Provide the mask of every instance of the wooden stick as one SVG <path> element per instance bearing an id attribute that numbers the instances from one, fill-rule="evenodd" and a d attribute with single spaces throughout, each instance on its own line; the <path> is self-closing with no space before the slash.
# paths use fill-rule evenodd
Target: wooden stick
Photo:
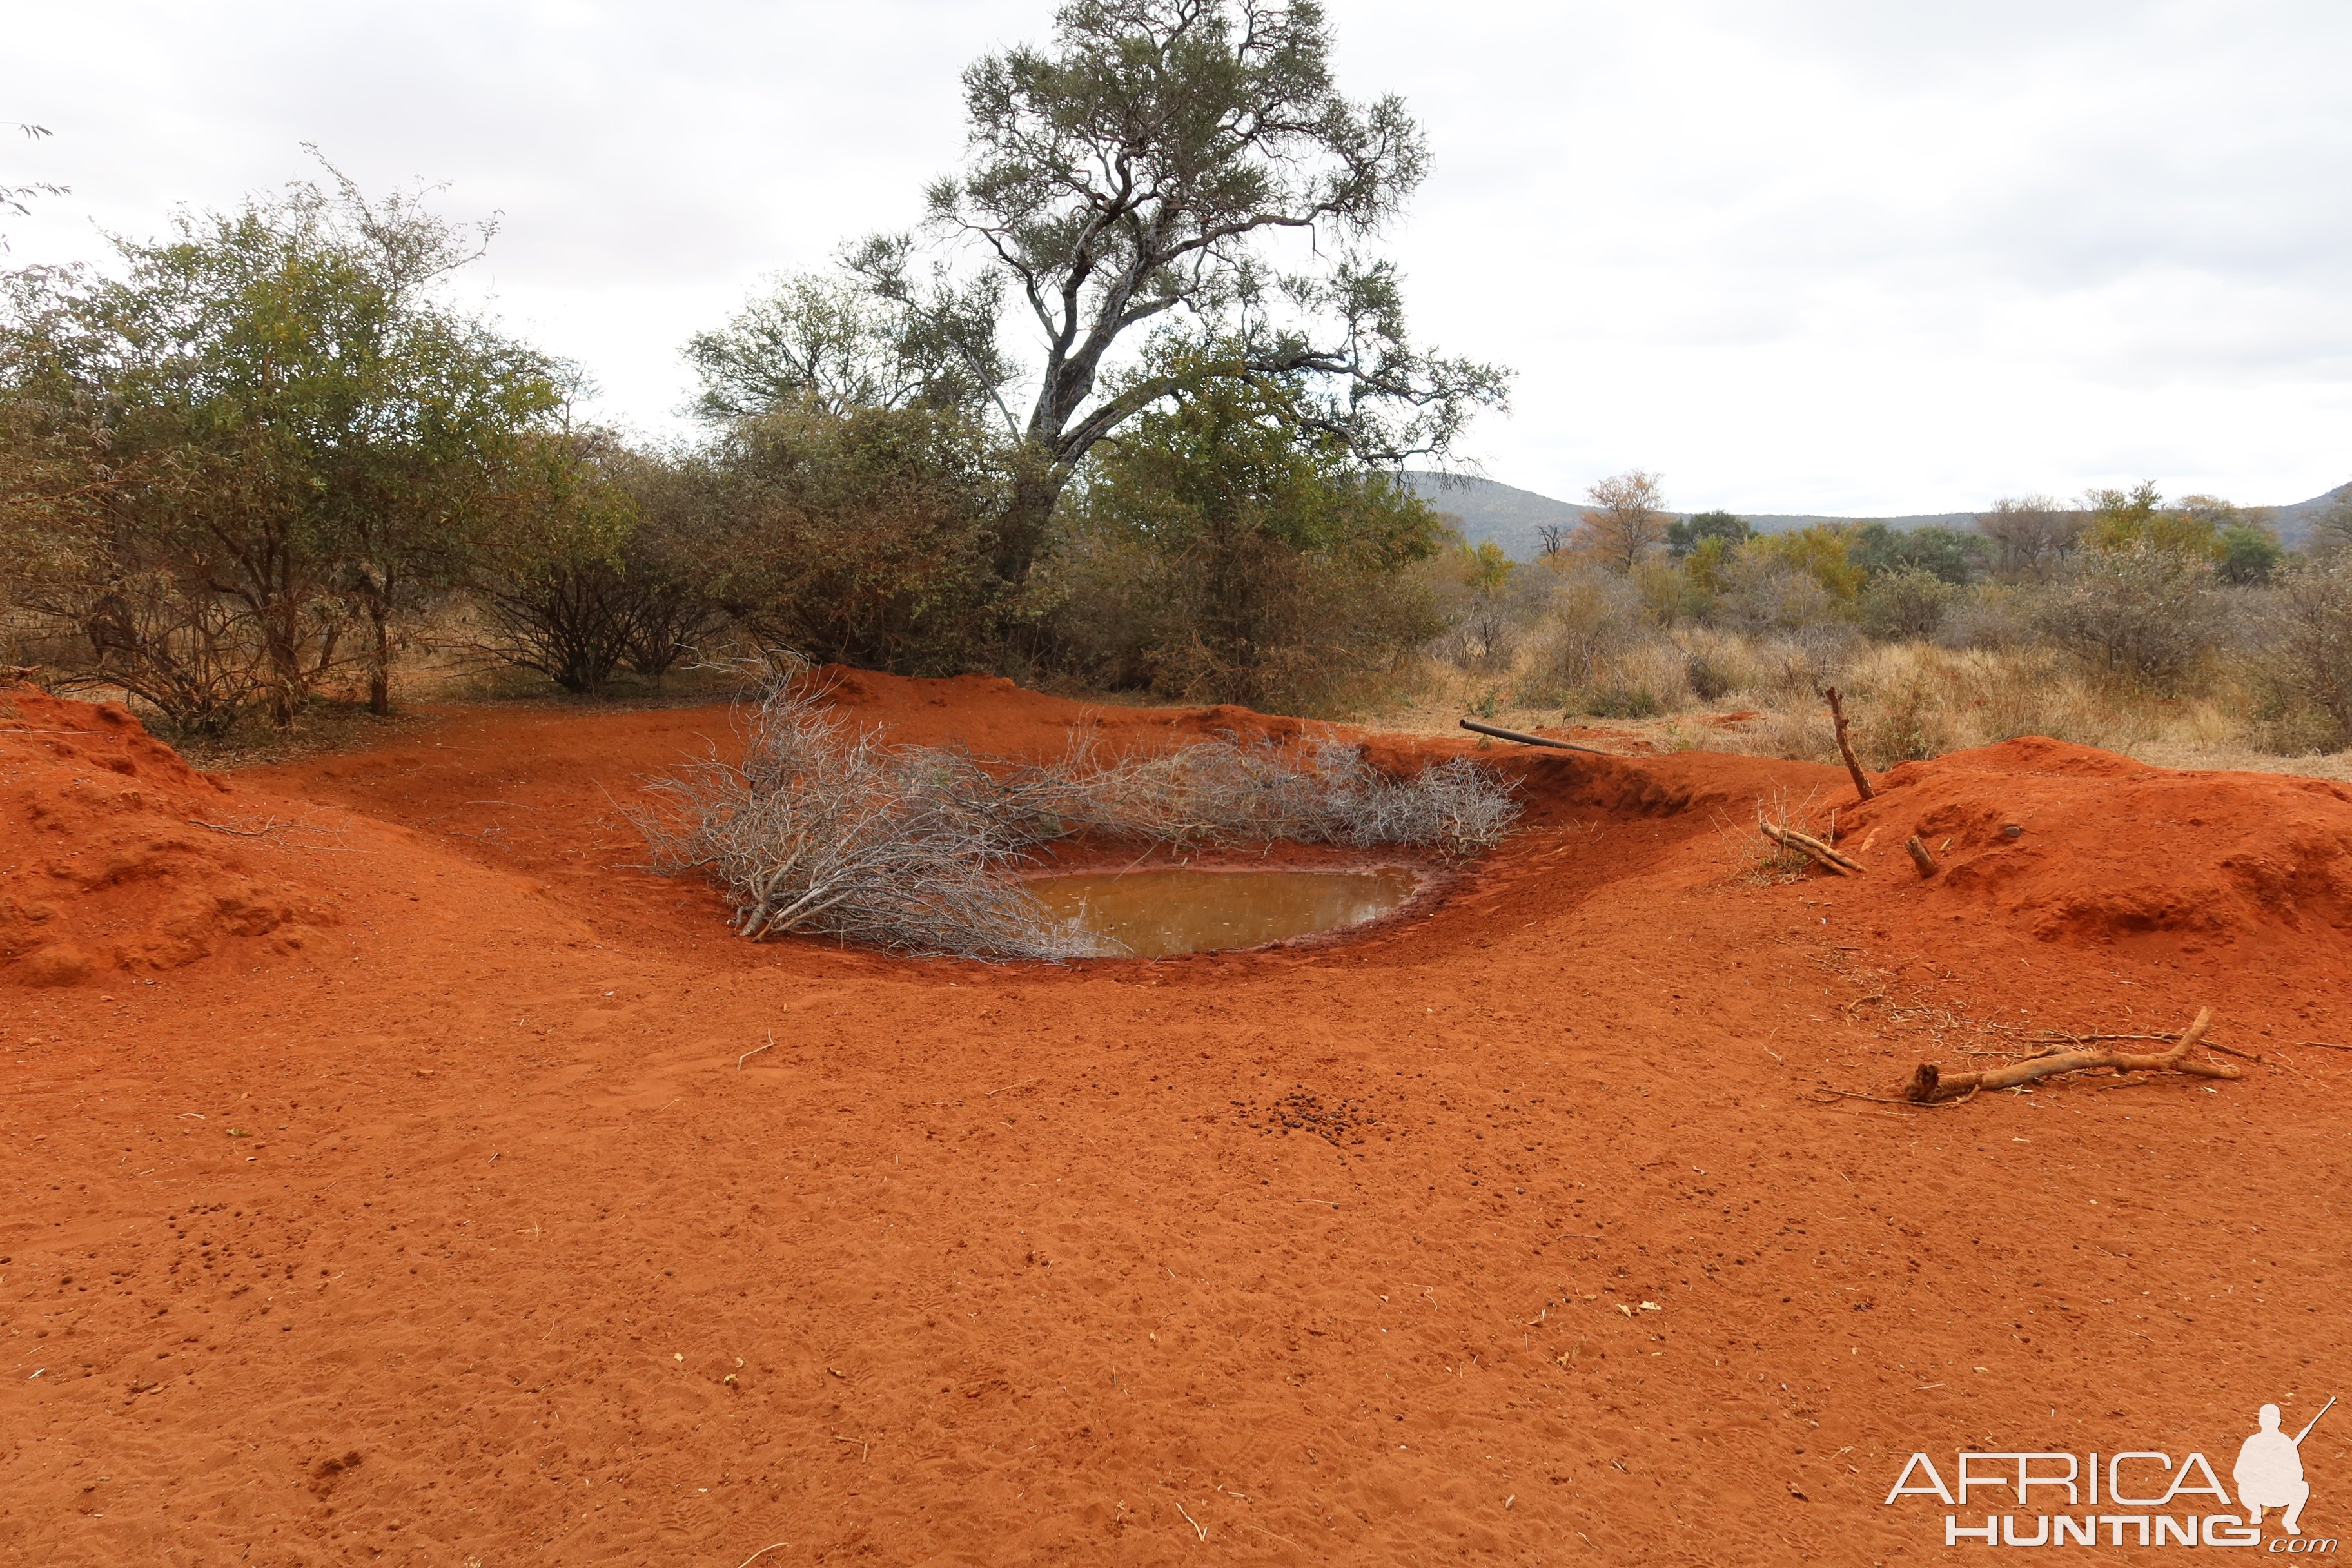
<path id="1" fill-rule="evenodd" d="M 1800 851 L 1824 866 L 1843 876 L 1864 875 L 1864 868 L 1826 843 L 1803 833 L 1759 821 L 1759 830 L 1768 838 Z"/>
<path id="2" fill-rule="evenodd" d="M 1919 836 L 1914 835 L 1907 839 L 1906 847 L 1922 879 L 1930 879 L 1937 875 L 1941 867 Z"/>
<path id="3" fill-rule="evenodd" d="M 1848 721 L 1843 709 L 1841 695 L 1836 687 L 1827 687 L 1825 694 L 1832 717 L 1835 739 L 1842 756 L 1861 797 L 1864 802 L 1874 798 L 1875 793 L 1866 773 L 1858 761 L 1848 736 Z"/>
<path id="4" fill-rule="evenodd" d="M 1932 1063 L 1922 1063 L 1904 1089 L 1904 1097 L 1913 1103 L 1928 1104 L 1978 1090 L 2012 1088 L 2059 1073 L 2101 1068 L 2124 1071 L 2168 1071 L 2216 1079 L 2235 1079 L 2242 1076 L 2239 1068 L 2220 1063 L 2189 1058 L 2210 1027 L 2212 1011 L 2206 1007 L 2167 1053 L 2141 1054 L 2094 1050 L 2061 1052 L 1981 1071 L 1945 1075 Z"/>
<path id="5" fill-rule="evenodd" d="M 1600 755 L 1615 754 L 1593 748 L 1513 731 L 1475 721 L 1465 718 L 1458 721 L 1463 729 L 1482 734 L 1537 747 L 1559 749 Z"/>

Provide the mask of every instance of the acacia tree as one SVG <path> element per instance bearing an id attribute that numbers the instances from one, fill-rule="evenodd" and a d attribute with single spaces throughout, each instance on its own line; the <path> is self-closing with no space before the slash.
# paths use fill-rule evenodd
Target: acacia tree
<path id="1" fill-rule="evenodd" d="M 2055 575 L 2079 543 L 2089 518 L 2087 512 L 2064 507 L 2045 495 L 2000 499 L 1975 519 L 1975 530 L 1991 542 L 1995 575 L 2007 582 L 2044 581 Z"/>
<path id="2" fill-rule="evenodd" d="M 1667 542 L 1670 516 L 1664 510 L 1659 475 L 1635 468 L 1595 482 L 1586 492 L 1593 509 L 1583 512 L 1575 541 L 1577 548 L 1613 572 L 1627 573 Z"/>
<path id="3" fill-rule="evenodd" d="M 1353 102 L 1332 83 L 1329 26 L 1315 0 L 1073 0 L 1059 11 L 1051 47 L 1021 47 L 979 59 L 964 74 L 969 152 L 963 169 L 929 187 L 922 232 L 929 263 L 914 235 L 877 236 L 849 251 L 847 268 L 890 310 L 891 362 L 921 369 L 905 400 L 992 408 L 1013 439 L 1012 484 L 997 532 L 995 571 L 1009 584 L 1025 581 L 1057 502 L 1090 450 L 1132 417 L 1213 384 L 1276 383 L 1306 427 L 1370 464 L 1445 451 L 1475 407 L 1502 404 L 1508 376 L 1496 367 L 1432 354 L 1409 342 L 1396 270 L 1360 248 L 1402 207 L 1428 166 L 1422 134 L 1397 98 Z M 1018 366 L 997 348 L 1008 319 L 1041 346 L 1038 363 Z M 758 383 L 720 355 L 714 390 Z M 1125 351 L 1157 338 L 1150 356 Z"/>

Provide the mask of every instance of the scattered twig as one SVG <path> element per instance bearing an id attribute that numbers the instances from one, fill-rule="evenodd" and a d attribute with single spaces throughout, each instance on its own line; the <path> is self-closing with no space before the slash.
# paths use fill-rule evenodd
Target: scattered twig
<path id="1" fill-rule="evenodd" d="M 1825 1085 L 1818 1086 L 1818 1092 L 1840 1098 L 1869 1101 L 1873 1103 L 1913 1107 L 1925 1103 L 1908 1100 L 1893 1100 L 1834 1089 Z M 1965 1092 L 1949 1099 L 1931 1102 L 1935 1108 L 1944 1108 L 1962 1104 L 1978 1091 L 1972 1087 Z"/>
<path id="2" fill-rule="evenodd" d="M 1793 829 L 1774 825 L 1759 819 L 1759 831 L 1768 838 L 1797 850 L 1843 876 L 1858 876 L 1864 873 L 1862 866 L 1821 840 Z"/>
<path id="3" fill-rule="evenodd" d="M 1253 1530 L 1274 1540 L 1303 1552 L 1307 1550 L 1295 1542 L 1247 1521 L 1238 1521 L 1244 1528 Z"/>
<path id="4" fill-rule="evenodd" d="M 246 828 L 198 819 L 185 819 L 190 825 L 196 826 L 226 835 L 253 837 L 259 837 L 282 828 L 299 825 L 292 822 L 282 822 L 273 817 L 265 817 L 260 827 Z"/>
<path id="5" fill-rule="evenodd" d="M 751 1055 L 755 1055 L 772 1048 L 774 1043 L 772 1030 L 766 1031 L 767 1037 L 766 1043 L 762 1046 L 747 1052 L 739 1057 L 738 1070 L 741 1070 L 744 1063 Z"/>
<path id="6" fill-rule="evenodd" d="M 1341 1205 L 1337 1201 L 1310 1198 L 1293 1198 L 1294 1203 L 1302 1204 L 1322 1204 L 1336 1209 Z"/>
<path id="7" fill-rule="evenodd" d="M 1506 729 L 1464 719 L 1458 721 L 1464 729 L 1482 734 L 1535 747 L 1565 750 L 1600 755 L 1613 755 L 1599 749 Z"/>
<path id="8" fill-rule="evenodd" d="M 1874 797 L 1875 792 L 1857 758 L 1848 736 L 1848 723 L 1838 688 L 1827 687 L 1824 693 L 1832 717 L 1836 743 L 1845 764 L 1862 799 L 1867 801 Z"/>
<path id="9" fill-rule="evenodd" d="M 100 730 L 35 729 L 0 728 L 0 736 L 12 735 L 86 735 L 101 734 L 108 732 Z"/>
<path id="10" fill-rule="evenodd" d="M 1034 1076 L 985 1092 L 983 1098 L 992 1098 L 998 1094 L 1038 1081 L 1037 1078 Z"/>
<path id="11" fill-rule="evenodd" d="M 861 1462 L 865 1461 L 870 1452 L 870 1441 L 860 1438 L 833 1434 L 831 1439 L 838 1443 L 857 1444 L 861 1448 Z"/>
<path id="12" fill-rule="evenodd" d="M 2242 1077 L 2238 1068 L 2216 1062 L 2189 1059 L 2211 1025 L 2211 1010 L 2206 1007 L 2169 1050 L 2160 1054 L 2137 1054 L 2095 1050 L 2063 1051 L 1998 1068 L 1946 1076 L 1932 1063 L 1921 1063 L 1903 1090 L 1906 1100 L 1925 1105 L 1956 1098 L 1965 1092 L 2018 1087 L 2059 1073 L 2104 1068 L 2120 1071 L 2177 1072 L 2200 1077 L 2232 1079 Z"/>
<path id="13" fill-rule="evenodd" d="M 2352 1046 L 2311 1040 L 2294 1042 L 2297 1047 L 2304 1047 L 2321 1048 L 2339 1050 L 2352 1050 Z"/>
<path id="14" fill-rule="evenodd" d="M 1180 1502 L 1171 1499 L 1171 1504 L 1189 1525 L 1192 1527 L 1201 1541 L 1204 1542 L 1208 1535 L 1205 1528 L 1193 1519 Z"/>
<path id="15" fill-rule="evenodd" d="M 790 1543 L 781 1542 L 761 1549 L 744 1561 L 738 1568 L 750 1568 L 751 1564 L 768 1553 L 789 1545 Z"/>

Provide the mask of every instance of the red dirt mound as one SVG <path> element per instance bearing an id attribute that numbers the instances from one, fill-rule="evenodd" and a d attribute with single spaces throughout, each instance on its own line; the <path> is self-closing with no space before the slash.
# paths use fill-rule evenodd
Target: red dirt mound
<path id="1" fill-rule="evenodd" d="M 1515 832 L 1397 919 L 1320 945 L 1059 966 L 892 961 L 820 941 L 739 942 L 707 886 L 653 877 L 617 808 L 637 778 L 733 739 L 723 710 L 549 707 L 451 709 L 378 748 L 236 774 L 232 795 L 174 774 L 219 824 L 322 812 L 340 832 L 318 851 L 177 827 L 341 900 L 342 927 L 270 963 L 212 961 L 146 985 L 10 994 L 0 1016 L 0 1563 L 1585 1563 L 1663 1568 L 1952 1562 L 1948 1526 L 2030 1542 L 2060 1509 L 2104 1528 L 2195 1528 L 2265 1402 L 2300 1430 L 2347 1382 L 2352 1211 L 2352 970 L 2327 919 L 2347 803 L 2298 781 L 2173 773 L 2034 742 L 1896 771 L 1874 805 L 1836 812 L 1864 877 L 1758 877 L 1757 800 L 1852 801 L 1840 770 L 1700 752 L 1627 759 L 1490 746 L 1529 806 Z M 1238 710 L 1096 710 L 989 682 L 857 677 L 844 703 L 898 739 L 1050 756 L 1083 724 L 1113 748 L 1299 728 Z M 2028 1054 L 2054 1038 L 2174 1030 L 2207 1006 L 2236 1079 L 2077 1074 L 1937 1109 L 1891 1103 L 1916 1065 Z M 2097 943 L 2050 910 L 2173 883 L 2232 931 L 2174 924 Z M 26 737 L 0 739 L 6 789 L 164 787 Z M 2336 1412 L 2306 1443 L 2306 1541 L 2344 1533 L 2352 1465 Z M 2072 1453 L 2123 1497 L 2165 1496 L 2164 1453 L 2181 1498 L 2106 1520 L 2042 1479 Z M 10 893 L 72 847 L 0 805 Z M 1952 1483 L 1959 1450 L 1978 1467 L 1968 1507 L 1891 1492 L 1924 1451 Z M 1983 1454 L 2032 1450 L 2036 1497 L 2002 1497 Z M 1368 736 L 1383 763 L 1464 755 L 1470 742 Z M 1916 827 L 1949 840 L 1941 878 L 1921 883 L 1901 846 Z M 46 709 L 26 729 L 101 725 Z"/>
<path id="2" fill-rule="evenodd" d="M 58 700 L 29 688 L 0 691 L 0 984 L 70 985 L 110 971 L 148 972 L 175 969 L 226 950 L 260 945 L 281 953 L 301 947 L 307 929 L 338 923 L 335 900 L 269 861 L 284 852 L 269 837 L 304 832 L 299 807 L 249 821 L 253 802 L 231 799 L 232 788 L 193 769 L 117 704 L 96 705 Z"/>
<path id="3" fill-rule="evenodd" d="M 2339 784 L 2276 775 L 2166 771 L 2116 754 L 2032 737 L 1904 765 L 1885 775 L 1878 798 L 1841 821 L 1848 844 L 1876 837 L 1869 866 L 1901 885 L 1906 836 L 1917 834 L 1945 867 L 1925 890 L 1930 905 L 1971 906 L 2044 941 L 2089 946 L 2151 937 L 2189 954 L 2209 946 L 2247 946 L 2278 953 L 2340 952 L 2352 923 L 2352 790 Z"/>

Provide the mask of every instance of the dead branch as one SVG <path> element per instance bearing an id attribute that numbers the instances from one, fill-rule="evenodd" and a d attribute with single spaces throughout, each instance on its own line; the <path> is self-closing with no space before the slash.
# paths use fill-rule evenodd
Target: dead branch
<path id="1" fill-rule="evenodd" d="M 189 824 L 226 835 L 259 837 L 292 825 L 267 816 L 259 826 L 247 828 L 197 819 L 185 819 Z"/>
<path id="2" fill-rule="evenodd" d="M 1827 687 L 1825 694 L 1832 717 L 1835 740 L 1843 758 L 1862 799 L 1867 801 L 1874 797 L 1874 790 L 1858 760 L 1849 739 L 1847 718 L 1843 708 L 1841 695 L 1836 687 Z"/>
<path id="3" fill-rule="evenodd" d="M 1513 731 L 1464 719 L 1458 721 L 1462 728 L 1475 732 L 1536 747 L 1565 750 L 1600 755 L 1614 754 L 1591 747 Z"/>
<path id="4" fill-rule="evenodd" d="M 1907 839 L 1906 847 L 1922 879 L 1932 879 L 1940 869 L 1939 864 L 1920 837 L 1915 834 Z"/>
<path id="5" fill-rule="evenodd" d="M 2231 1080 L 2241 1077 L 2240 1069 L 2221 1063 L 2189 1058 L 2210 1027 L 2212 1010 L 2205 1008 L 2168 1051 L 2157 1055 L 2099 1050 L 2063 1051 L 1979 1071 L 1945 1075 L 1933 1063 L 1922 1063 L 1904 1089 L 1904 1097 L 1912 1103 L 1929 1104 L 1981 1089 L 2011 1089 L 2060 1073 L 2104 1068 L 2121 1072 L 2171 1072 Z"/>
<path id="6" fill-rule="evenodd" d="M 1856 876 L 1864 874 L 1864 868 L 1826 843 L 1796 830 L 1759 821 L 1759 829 L 1766 837 L 1797 850 L 1841 875 Z"/>
<path id="7" fill-rule="evenodd" d="M 192 818 L 184 819 L 188 824 L 229 836 L 264 838 L 281 831 L 296 831 L 318 834 L 340 834 L 342 830 L 311 826 L 308 813 L 304 816 L 292 819 L 281 819 L 266 816 L 257 826 L 246 826 Z"/>
<path id="8" fill-rule="evenodd" d="M 713 754 L 645 783 L 646 804 L 621 808 L 650 847 L 654 869 L 666 874 L 705 873 L 727 891 L 734 931 L 750 941 L 797 931 L 828 934 L 907 952 L 1054 960 L 1108 955 L 1104 942 L 1075 922 L 1055 919 L 1025 889 L 1015 870 L 1040 844 L 1085 831 L 1158 844 L 1294 841 L 1356 845 L 1418 844 L 1465 856 L 1496 843 L 1521 809 L 1493 771 L 1457 757 L 1407 776 L 1391 776 L 1367 761 L 1361 747 L 1331 741 L 1286 746 L 1221 737 L 1160 753 L 1102 758 L 1082 743 L 1062 761 L 1034 765 L 983 760 L 943 748 L 892 744 L 826 707 L 823 690 L 804 681 L 775 684 L 749 715 L 740 762 Z"/>
<path id="9" fill-rule="evenodd" d="M 1838 1089 L 1824 1084 L 1818 1086 L 1817 1092 L 1840 1099 L 1864 1100 L 1872 1103 L 1896 1106 L 1913 1106 L 1922 1103 L 1906 1099 L 1889 1099 Z M 1972 1089 L 1951 1099 L 1932 1102 L 1935 1108 L 1949 1108 L 1963 1103 L 1977 1091 Z M 1828 1104 L 1830 1100 L 1817 1100 L 1816 1103 Z"/>

